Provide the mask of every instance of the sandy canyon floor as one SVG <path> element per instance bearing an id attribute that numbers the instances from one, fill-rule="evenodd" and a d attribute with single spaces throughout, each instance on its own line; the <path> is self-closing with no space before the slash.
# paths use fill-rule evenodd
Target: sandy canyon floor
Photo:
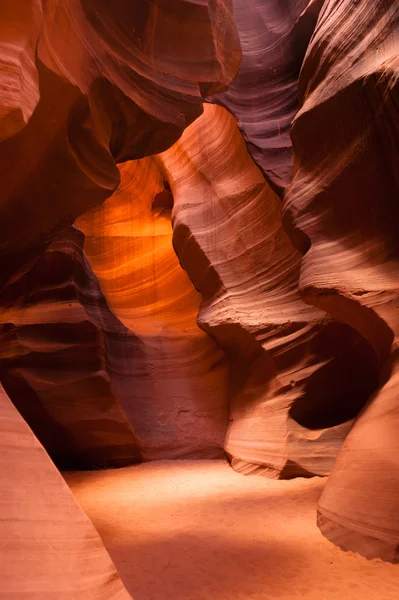
<path id="1" fill-rule="evenodd" d="M 378 560 L 369 561 L 357 555 L 340 551 L 322 537 L 316 526 L 316 503 L 326 481 L 321 478 L 276 481 L 236 474 L 225 461 L 161 461 L 115 470 L 90 472 L 68 473 L 64 475 L 79 502 L 98 530 L 133 600 L 288 600 L 300 598 L 311 600 L 399 600 L 399 566 L 384 563 Z"/>

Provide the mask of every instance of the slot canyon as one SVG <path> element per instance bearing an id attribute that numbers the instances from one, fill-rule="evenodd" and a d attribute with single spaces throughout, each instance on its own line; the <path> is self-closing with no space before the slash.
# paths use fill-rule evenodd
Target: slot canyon
<path id="1" fill-rule="evenodd" d="M 399 0 L 0 0 L 0 522 L 0 600 L 399 600 L 399 167 Z"/>

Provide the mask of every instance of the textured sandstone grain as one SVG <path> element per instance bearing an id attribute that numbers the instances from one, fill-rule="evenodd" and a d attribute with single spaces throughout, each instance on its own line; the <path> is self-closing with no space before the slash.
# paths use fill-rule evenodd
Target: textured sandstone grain
<path id="1" fill-rule="evenodd" d="M 2 510 L 0 531 L 5 600 L 107 599 L 127 597 L 100 541 L 62 483 L 40 442 L 59 467 L 99 468 L 161 458 L 221 458 L 227 452 L 236 471 L 279 478 L 331 474 L 319 502 L 318 525 L 327 538 L 344 549 L 397 562 L 399 539 L 399 404 L 398 88 L 399 74 L 399 5 L 395 0 L 2 0 L 0 22 L 0 367 L 4 465 L 0 469 Z"/>
<path id="2" fill-rule="evenodd" d="M 172 229 L 170 219 L 173 198 L 164 181 L 156 163 L 151 157 L 139 161 L 129 162 L 121 167 L 121 184 L 116 193 L 100 207 L 82 216 L 77 223 L 86 236 L 84 247 L 93 270 L 97 277 L 109 307 L 134 338 L 119 355 L 109 352 L 112 373 L 119 399 L 138 438 L 142 455 L 145 460 L 168 458 L 219 458 L 224 456 L 223 447 L 228 421 L 228 366 L 223 353 L 207 335 L 199 329 L 196 321 L 201 298 L 179 263 L 172 245 Z"/>
<path id="3" fill-rule="evenodd" d="M 1 526 L 0 563 L 0 600 L 20 599 L 25 600 L 87 600 L 91 598 L 113 600 L 130 600 L 130 596 L 124 587 L 107 552 L 96 530 L 76 501 L 67 485 L 28 426 L 0 387 L 0 440 L 2 457 L 0 469 L 0 504 Z"/>
<path id="4" fill-rule="evenodd" d="M 285 219 L 292 238 L 304 254 L 298 289 L 305 300 L 355 328 L 370 343 L 378 360 L 381 387 L 356 422 L 342 449 L 319 504 L 319 525 L 327 537 L 344 548 L 355 550 L 369 557 L 378 556 L 395 561 L 399 541 L 399 474 L 397 460 L 399 445 L 398 365 L 399 299 L 398 197 L 399 181 L 396 164 L 398 159 L 398 47 L 399 8 L 396 1 L 378 1 L 372 3 L 329 0 L 325 3 L 303 65 L 299 86 L 303 105 L 293 123 L 292 135 L 295 153 L 296 170 L 293 182 L 285 201 Z"/>
<path id="5" fill-rule="evenodd" d="M 76 217 L 109 197 L 119 184 L 119 173 L 115 163 L 152 154 L 167 149 L 202 111 L 203 95 L 225 89 L 238 70 L 242 55 L 229 0 L 189 1 L 116 0 L 111 3 L 99 0 L 42 1 L 32 0 L 12 2 L 6 0 L 1 20 L 1 62 L 3 82 L 0 91 L 0 141 L 0 160 L 5 177 L 2 181 L 0 236 L 0 286 L 25 270 L 44 250 L 61 229 L 72 224 Z"/>
<path id="6" fill-rule="evenodd" d="M 226 92 L 213 96 L 211 101 L 226 107 L 237 119 L 239 128 L 246 142 L 248 150 L 275 191 L 281 196 L 292 177 L 293 159 L 290 132 L 291 122 L 298 108 L 298 76 L 309 40 L 313 32 L 323 0 L 291 0 L 287 3 L 280 0 L 233 0 L 234 15 L 241 43 L 243 58 L 239 73 Z"/>
<path id="7" fill-rule="evenodd" d="M 35 433 L 59 468 L 67 469 L 115 467 L 141 460 L 138 442 L 122 411 L 113 385 L 109 362 L 110 357 L 109 340 L 115 338 L 121 345 L 129 333 L 108 308 L 97 281 L 83 253 L 84 234 L 71 227 L 57 238 L 29 272 L 7 288 L 0 297 L 0 376 L 9 396 Z"/>
<path id="8" fill-rule="evenodd" d="M 339 447 L 350 429 L 351 422 L 376 386 L 376 362 L 370 347 L 352 328 L 334 321 L 323 312 L 304 303 L 297 292 L 301 256 L 294 248 L 282 226 L 280 202 L 249 155 L 233 117 L 219 106 L 206 105 L 204 114 L 185 131 L 179 142 L 159 157 L 160 163 L 169 179 L 175 202 L 173 211 L 174 245 L 182 265 L 203 297 L 198 322 L 229 355 L 232 375 L 230 414 L 230 425 L 225 445 L 235 468 L 243 472 L 262 472 L 270 476 L 288 477 L 303 474 L 328 474 Z"/>

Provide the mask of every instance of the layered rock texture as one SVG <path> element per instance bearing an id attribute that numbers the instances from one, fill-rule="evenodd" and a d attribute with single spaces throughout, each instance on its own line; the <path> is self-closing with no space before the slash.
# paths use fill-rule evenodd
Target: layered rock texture
<path id="1" fill-rule="evenodd" d="M 71 492 L 44 449 L 0 387 L 0 428 L 2 459 L 0 474 L 1 494 L 0 498 L 1 520 L 0 575 L 1 581 L 0 597 L 5 600 L 11 598 L 29 598 L 39 600 L 43 598 L 69 600 L 85 600 L 89 597 L 117 600 L 127 600 L 131 597 L 124 588 L 96 530 L 76 502 Z"/>
<path id="2" fill-rule="evenodd" d="M 261 472 L 274 477 L 329 473 L 338 449 L 345 438 L 355 417 L 377 385 L 376 361 L 371 348 L 351 327 L 334 321 L 323 312 L 304 303 L 298 293 L 301 255 L 295 250 L 281 224 L 281 204 L 248 154 L 234 118 L 223 109 L 207 105 L 203 115 L 183 135 L 180 141 L 160 157 L 172 190 L 175 202 L 173 213 L 174 243 L 180 262 L 204 297 L 198 323 L 225 351 L 231 363 L 230 423 L 225 446 L 235 468 L 245 473 Z"/>
<path id="3" fill-rule="evenodd" d="M 296 158 L 296 172 L 284 206 L 287 224 L 298 247 L 305 255 L 302 261 L 299 290 L 305 300 L 353 327 L 371 345 L 378 360 L 381 388 L 366 407 L 347 438 L 319 504 L 319 525 L 326 536 L 346 549 L 354 548 L 365 555 L 397 560 L 399 542 L 398 417 L 398 367 L 399 297 L 398 194 L 399 180 L 396 165 L 398 146 L 398 48 L 399 7 L 396 2 L 330 2 L 325 3 L 313 38 L 307 51 L 299 83 L 302 106 L 293 123 L 292 136 Z"/>
<path id="4" fill-rule="evenodd" d="M 115 1 L 111 4 L 103 1 L 7 0 L 1 7 L 0 65 L 1 69 L 0 108 L 1 205 L 0 210 L 0 289 L 2 293 L 2 337 L 1 378 L 17 406 L 60 467 L 77 468 L 116 466 L 145 458 L 145 444 L 123 410 L 121 386 L 131 390 L 124 371 L 133 359 L 124 351 L 137 341 L 133 333 L 109 310 L 103 294 L 82 252 L 83 234 L 69 229 L 77 216 L 107 200 L 121 182 L 117 163 L 150 155 L 167 149 L 202 111 L 203 97 L 225 89 L 238 71 L 242 55 L 230 0 Z M 8 479 L 11 463 L 1 468 L 2 484 L 11 488 L 2 517 L 1 536 L 20 558 L 2 561 L 5 598 L 121 598 L 126 596 L 98 538 L 91 544 L 92 531 L 75 521 L 64 486 L 47 457 L 48 467 L 56 476 L 52 482 L 30 462 L 28 449 L 22 456 L 14 436 L 6 436 L 3 442 L 25 465 Z M 226 421 L 226 401 L 222 400 L 214 428 L 206 427 L 211 396 L 194 410 L 203 426 L 192 426 L 207 439 L 203 455 L 221 456 L 224 432 L 220 433 L 220 420 Z M 201 380 L 201 370 L 220 362 L 220 351 L 199 332 L 204 342 L 198 353 L 204 357 L 201 367 L 193 369 Z M 18 544 L 22 532 L 13 515 L 23 523 L 26 510 L 35 531 L 25 530 L 30 548 Z M 9 575 L 10 564 L 20 566 L 24 564 L 22 584 Z M 36 563 L 27 559 L 36 553 L 42 569 L 38 583 Z M 57 507 L 64 520 L 54 517 L 45 500 Z M 178 414 L 184 402 L 179 396 L 172 414 Z M 190 439 L 189 456 L 194 456 L 197 442 Z M 28 473 L 34 485 L 21 488 Z M 142 361 L 142 369 L 151 368 L 151 363 Z M 28 508 L 24 497 L 33 494 Z M 92 562 L 86 570 L 87 551 Z M 149 428 L 144 417 L 140 429 Z M 39 445 L 30 432 L 32 446 Z M 166 418 L 156 414 L 152 422 Z M 175 450 L 183 456 L 186 447 Z M 67 536 L 64 524 L 73 532 Z M 66 569 L 65 579 L 58 574 Z"/>
<path id="5" fill-rule="evenodd" d="M 21 414 L 25 418 L 58 466 L 65 469 L 95 468 L 120 466 L 141 460 L 138 442 L 121 409 L 113 384 L 109 365 L 113 338 L 122 343 L 129 333 L 108 308 L 97 282 L 83 253 L 83 234 L 74 228 L 70 228 L 57 238 L 29 272 L 5 289 L 0 301 L 1 309 L 1 338 L 0 371 L 4 387 Z"/>
<path id="6" fill-rule="evenodd" d="M 120 402 L 138 438 L 143 458 L 149 460 L 168 458 L 216 458 L 224 456 L 223 447 L 228 418 L 228 368 L 224 354 L 208 336 L 199 329 L 196 320 L 201 298 L 179 263 L 172 246 L 172 229 L 170 219 L 173 198 L 153 157 L 134 162 L 128 162 L 121 167 L 121 184 L 115 194 L 99 208 L 85 214 L 78 220 L 77 225 L 85 235 L 84 249 L 100 284 L 110 309 L 129 333 L 123 346 L 117 338 L 108 354 L 113 378 Z M 120 346 L 115 354 L 117 341 Z"/>
<path id="7" fill-rule="evenodd" d="M 291 180 L 293 159 L 290 132 L 291 122 L 299 106 L 297 88 L 298 76 L 309 40 L 313 32 L 323 0 L 292 0 L 285 2 L 278 0 L 233 0 L 234 15 L 240 39 L 243 56 L 239 73 L 226 92 L 212 96 L 212 101 L 225 107 L 234 114 L 251 155 L 263 172 L 268 182 L 280 196 Z"/>
<path id="8" fill-rule="evenodd" d="M 241 52 L 229 0 L 174 0 L 170 2 L 143 0 L 117 0 L 111 4 L 101 0 L 76 0 L 66 3 L 59 0 L 7 0 L 2 8 L 0 53 L 4 85 L 0 94 L 0 161 L 7 176 L 2 183 L 0 238 L 1 266 L 1 283 L 26 268 L 30 261 L 38 256 L 58 232 L 86 210 L 103 202 L 119 185 L 119 172 L 114 163 L 155 153 L 170 147 L 188 124 L 201 114 L 203 95 L 225 89 L 239 68 Z"/>
<path id="9" fill-rule="evenodd" d="M 398 396 L 399 389 L 398 142 L 399 9 L 396 0 L 116 0 L 4 0 L 0 22 L 0 322 L 1 442 L 5 459 L 0 467 L 2 549 L 0 599 L 128 598 L 102 543 L 70 494 L 56 469 L 100 469 L 159 459 L 227 457 L 238 472 L 278 478 L 330 475 L 319 503 L 318 524 L 323 534 L 341 548 L 397 562 L 399 539 Z"/>

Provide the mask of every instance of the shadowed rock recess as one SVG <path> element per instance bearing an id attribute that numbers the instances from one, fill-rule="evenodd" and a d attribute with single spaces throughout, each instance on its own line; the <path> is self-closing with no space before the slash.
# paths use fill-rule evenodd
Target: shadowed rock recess
<path id="1" fill-rule="evenodd" d="M 97 533 L 58 471 L 113 469 L 155 460 L 222 459 L 236 471 L 232 481 L 249 474 L 275 479 L 320 476 L 327 478 L 313 518 L 324 537 L 340 548 L 394 563 L 399 561 L 399 110 L 399 4 L 392 0 L 3 0 L 0 10 L 0 440 L 3 458 L 0 465 L 0 600 L 119 600 L 131 598 Z"/>

